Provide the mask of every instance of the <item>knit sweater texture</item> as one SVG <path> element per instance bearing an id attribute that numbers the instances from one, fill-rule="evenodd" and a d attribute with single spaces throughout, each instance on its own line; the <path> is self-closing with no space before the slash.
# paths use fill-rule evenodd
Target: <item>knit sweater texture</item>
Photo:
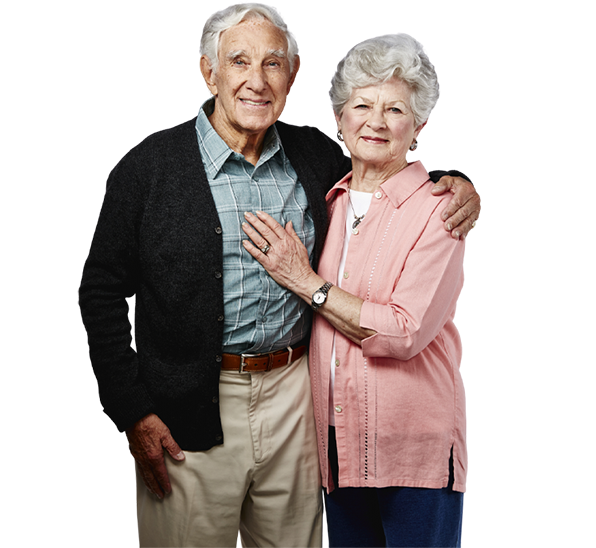
<path id="1" fill-rule="evenodd" d="M 104 201 L 88 258 L 85 265 L 79 295 L 83 320 L 87 330 L 92 364 L 98 381 L 100 398 L 105 411 L 121 432 L 149 413 L 156 413 L 169 428 L 175 439 L 184 450 L 206 450 L 224 441 L 219 412 L 218 393 L 223 333 L 223 287 L 222 232 L 196 140 L 194 119 L 179 126 L 151 135 L 126 155 L 109 175 Z M 316 239 L 314 258 L 318 260 L 326 234 L 327 216 L 324 196 L 331 186 L 350 170 L 350 163 L 336 144 L 315 128 L 291 126 L 278 121 L 276 126 L 285 151 L 307 194 L 315 225 Z M 132 342 L 126 297 L 136 297 L 135 316 L 135 351 Z"/>

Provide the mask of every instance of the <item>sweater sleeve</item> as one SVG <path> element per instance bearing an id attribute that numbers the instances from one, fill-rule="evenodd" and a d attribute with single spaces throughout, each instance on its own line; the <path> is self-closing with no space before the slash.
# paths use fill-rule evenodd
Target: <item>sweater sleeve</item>
<path id="1" fill-rule="evenodd" d="M 388 304 L 381 304 L 365 301 L 361 308 L 360 325 L 364 328 L 375 330 L 376 334 L 362 341 L 363 356 L 390 357 L 405 361 L 410 359 L 419 353 L 435 339 L 447 321 L 453 317 L 457 300 L 463 284 L 463 268 L 464 242 L 446 237 L 440 216 L 444 202 L 442 199 L 435 208 L 424 230 L 409 253 L 403 269 L 400 273 Z"/>
<path id="2" fill-rule="evenodd" d="M 153 411 L 153 403 L 139 377 L 137 354 L 131 345 L 132 339 L 126 299 L 136 293 L 138 281 L 138 227 L 142 213 L 142 201 L 134 165 L 129 154 L 114 168 L 108 179 L 106 192 L 89 255 L 85 264 L 79 294 L 79 303 L 84 324 L 87 331 L 92 365 L 98 382 L 100 398 L 105 412 L 122 431 L 144 416 Z"/>
<path id="3" fill-rule="evenodd" d="M 331 184 L 329 188 L 342 179 L 352 168 L 351 159 L 344 154 L 342 148 L 334 141 L 327 136 L 322 134 L 327 142 L 329 149 L 329 153 L 327 156 L 327 160 L 331 165 L 333 169 L 333 172 L 330 178 Z"/>
<path id="4" fill-rule="evenodd" d="M 429 172 L 429 176 L 431 180 L 436 184 L 442 177 L 446 175 L 456 177 L 460 177 L 464 179 L 473 184 L 470 178 L 463 173 L 459 171 L 455 170 L 443 171 L 445 170 L 437 170 Z"/>

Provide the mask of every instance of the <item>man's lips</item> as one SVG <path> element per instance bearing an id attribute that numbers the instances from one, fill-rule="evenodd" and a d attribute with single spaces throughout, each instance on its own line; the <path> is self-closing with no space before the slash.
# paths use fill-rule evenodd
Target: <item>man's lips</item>
<path id="1" fill-rule="evenodd" d="M 258 100 L 242 99 L 241 97 L 240 101 L 244 104 L 250 106 L 255 106 L 259 107 L 260 106 L 264 106 L 268 105 L 271 101 L 263 100 Z"/>

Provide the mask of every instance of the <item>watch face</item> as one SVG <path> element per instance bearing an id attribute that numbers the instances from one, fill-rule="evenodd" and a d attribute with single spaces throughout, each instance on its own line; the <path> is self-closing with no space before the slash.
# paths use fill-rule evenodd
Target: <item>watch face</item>
<path id="1" fill-rule="evenodd" d="M 322 304 L 325 300 L 326 295 L 322 292 L 316 292 L 313 297 L 314 302 L 318 304 Z"/>

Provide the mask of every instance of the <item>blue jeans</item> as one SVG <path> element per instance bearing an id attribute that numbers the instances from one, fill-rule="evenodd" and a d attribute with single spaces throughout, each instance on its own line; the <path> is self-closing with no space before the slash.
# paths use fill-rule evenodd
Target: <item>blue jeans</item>
<path id="1" fill-rule="evenodd" d="M 453 468 L 450 462 L 450 476 L 449 485 L 442 489 L 434 489 L 399 487 L 375 488 L 337 488 L 329 494 L 325 494 L 325 501 L 330 548 L 349 547 L 460 547 L 463 509 L 463 493 L 452 491 L 453 477 Z M 329 457 L 333 478 L 336 486 L 338 469 L 334 427 L 330 427 L 329 446 Z"/>

